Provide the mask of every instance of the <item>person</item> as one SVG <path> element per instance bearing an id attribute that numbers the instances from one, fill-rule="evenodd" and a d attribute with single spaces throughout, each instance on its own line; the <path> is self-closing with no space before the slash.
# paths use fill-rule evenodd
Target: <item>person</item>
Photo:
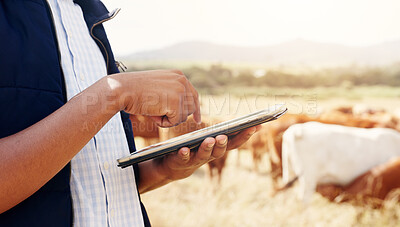
<path id="1" fill-rule="evenodd" d="M 201 121 L 200 107 L 197 92 L 180 70 L 160 70 L 124 73 L 119 73 L 102 24 L 116 15 L 117 11 L 109 13 L 99 0 L 10 0 L 0 2 L 0 107 L 0 139 L 0 226 L 150 226 L 144 206 L 140 201 L 140 194 L 189 176 L 204 163 L 222 156 L 227 149 L 232 149 L 244 143 L 260 127 L 254 127 L 241 132 L 231 139 L 224 135 L 205 139 L 196 152 L 183 147 L 176 153 L 135 165 L 131 168 L 121 169 L 116 166 L 115 160 L 135 150 L 129 114 L 150 116 L 161 127 L 170 127 L 185 121 L 191 113 L 197 122 Z"/>

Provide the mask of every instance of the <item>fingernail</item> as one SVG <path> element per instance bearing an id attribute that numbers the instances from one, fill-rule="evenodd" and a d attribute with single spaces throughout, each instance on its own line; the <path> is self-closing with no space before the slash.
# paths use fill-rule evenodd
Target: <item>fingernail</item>
<path id="1" fill-rule="evenodd" d="M 212 148 L 214 145 L 214 143 L 210 143 L 209 145 L 208 143 L 208 148 Z"/>
<path id="2" fill-rule="evenodd" d="M 227 142 L 227 138 L 223 139 L 225 140 L 220 140 L 218 143 L 221 145 L 225 145 Z"/>
<path id="3" fill-rule="evenodd" d="M 186 156 L 189 154 L 189 151 L 185 149 L 185 150 L 182 151 L 182 153 L 185 157 Z"/>

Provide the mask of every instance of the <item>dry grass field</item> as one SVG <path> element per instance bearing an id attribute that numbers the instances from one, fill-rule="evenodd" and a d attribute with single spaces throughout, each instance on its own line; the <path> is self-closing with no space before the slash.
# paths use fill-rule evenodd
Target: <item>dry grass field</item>
<path id="1" fill-rule="evenodd" d="M 222 182 L 218 189 L 215 182 L 211 182 L 208 176 L 207 168 L 203 167 L 190 177 L 181 181 L 175 182 L 156 190 L 146 193 L 142 197 L 154 226 L 191 226 L 195 227 L 228 226 L 337 226 L 398 226 L 400 222 L 400 205 L 393 201 L 388 201 L 381 210 L 364 207 L 359 207 L 348 204 L 338 204 L 332 203 L 315 193 L 312 203 L 306 207 L 297 200 L 293 189 L 272 196 L 271 180 L 268 174 L 268 168 L 263 169 L 259 174 L 252 171 L 252 164 L 249 152 L 241 152 L 241 166 L 236 165 L 237 152 L 232 151 L 229 157 L 227 166 L 224 170 Z"/>
<path id="2" fill-rule="evenodd" d="M 229 155 L 223 174 L 222 182 L 219 187 L 209 179 L 207 165 L 201 168 L 190 177 L 170 184 L 142 195 L 143 201 L 148 211 L 152 224 L 157 227 L 180 226 L 188 227 L 229 226 L 348 226 L 400 226 L 400 205 L 395 201 L 399 194 L 393 193 L 394 199 L 387 201 L 381 209 L 373 209 L 367 206 L 362 207 L 344 203 L 340 204 L 332 203 L 315 193 L 311 204 L 304 206 L 296 197 L 294 188 L 289 189 L 274 196 L 269 171 L 267 155 L 263 160 L 260 172 L 256 173 L 253 169 L 250 151 L 244 151 L 239 154 L 235 149 Z M 276 103 L 286 103 L 292 113 L 318 114 L 322 110 L 338 106 L 360 104 L 360 103 L 377 108 L 384 108 L 390 111 L 396 111 L 396 107 L 400 106 L 400 101 L 395 98 L 387 99 L 361 99 L 353 100 L 337 99 L 319 100 L 315 97 L 283 98 L 259 97 L 258 102 L 255 97 L 242 98 L 238 97 L 231 98 L 227 95 L 215 97 L 202 97 L 202 103 L 203 113 L 210 116 L 216 116 L 221 119 L 225 119 L 252 111 Z M 236 164 L 238 155 L 240 155 L 240 165 Z M 140 147 L 140 139 L 137 143 Z M 229 101 L 231 105 L 225 104 Z"/>

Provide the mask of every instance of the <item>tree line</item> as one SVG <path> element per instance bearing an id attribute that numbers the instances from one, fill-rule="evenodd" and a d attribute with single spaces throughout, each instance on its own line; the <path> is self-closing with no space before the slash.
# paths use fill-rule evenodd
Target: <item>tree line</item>
<path id="1" fill-rule="evenodd" d="M 203 89 L 212 89 L 229 86 L 253 86 L 285 87 L 296 88 L 309 88 L 323 86 L 327 87 L 342 86 L 372 86 L 376 85 L 395 86 L 400 86 L 400 63 L 385 67 L 368 67 L 352 66 L 332 68 L 316 70 L 306 73 L 291 73 L 274 69 L 268 70 L 262 75 L 255 76 L 254 71 L 249 69 L 245 70 L 232 69 L 222 65 L 213 65 L 209 67 L 204 67 L 192 66 L 182 70 L 196 88 Z M 135 68 L 132 70 L 142 70 L 145 68 Z M 144 69 L 152 69 L 158 67 L 148 67 Z"/>

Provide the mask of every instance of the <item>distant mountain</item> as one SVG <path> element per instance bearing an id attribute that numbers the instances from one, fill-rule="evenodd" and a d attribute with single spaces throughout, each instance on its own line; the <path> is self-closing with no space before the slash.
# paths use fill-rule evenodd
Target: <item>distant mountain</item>
<path id="1" fill-rule="evenodd" d="M 270 46 L 248 47 L 221 45 L 204 42 L 187 42 L 179 43 L 162 49 L 140 52 L 128 56 L 127 60 L 156 61 L 162 60 L 185 61 L 205 61 L 228 62 L 239 62 L 262 63 L 270 65 L 296 65 L 319 66 L 329 66 L 350 64 L 381 65 L 400 61 L 400 40 L 396 41 L 363 47 L 352 47 L 343 45 L 326 43 L 320 43 L 300 39 Z"/>

